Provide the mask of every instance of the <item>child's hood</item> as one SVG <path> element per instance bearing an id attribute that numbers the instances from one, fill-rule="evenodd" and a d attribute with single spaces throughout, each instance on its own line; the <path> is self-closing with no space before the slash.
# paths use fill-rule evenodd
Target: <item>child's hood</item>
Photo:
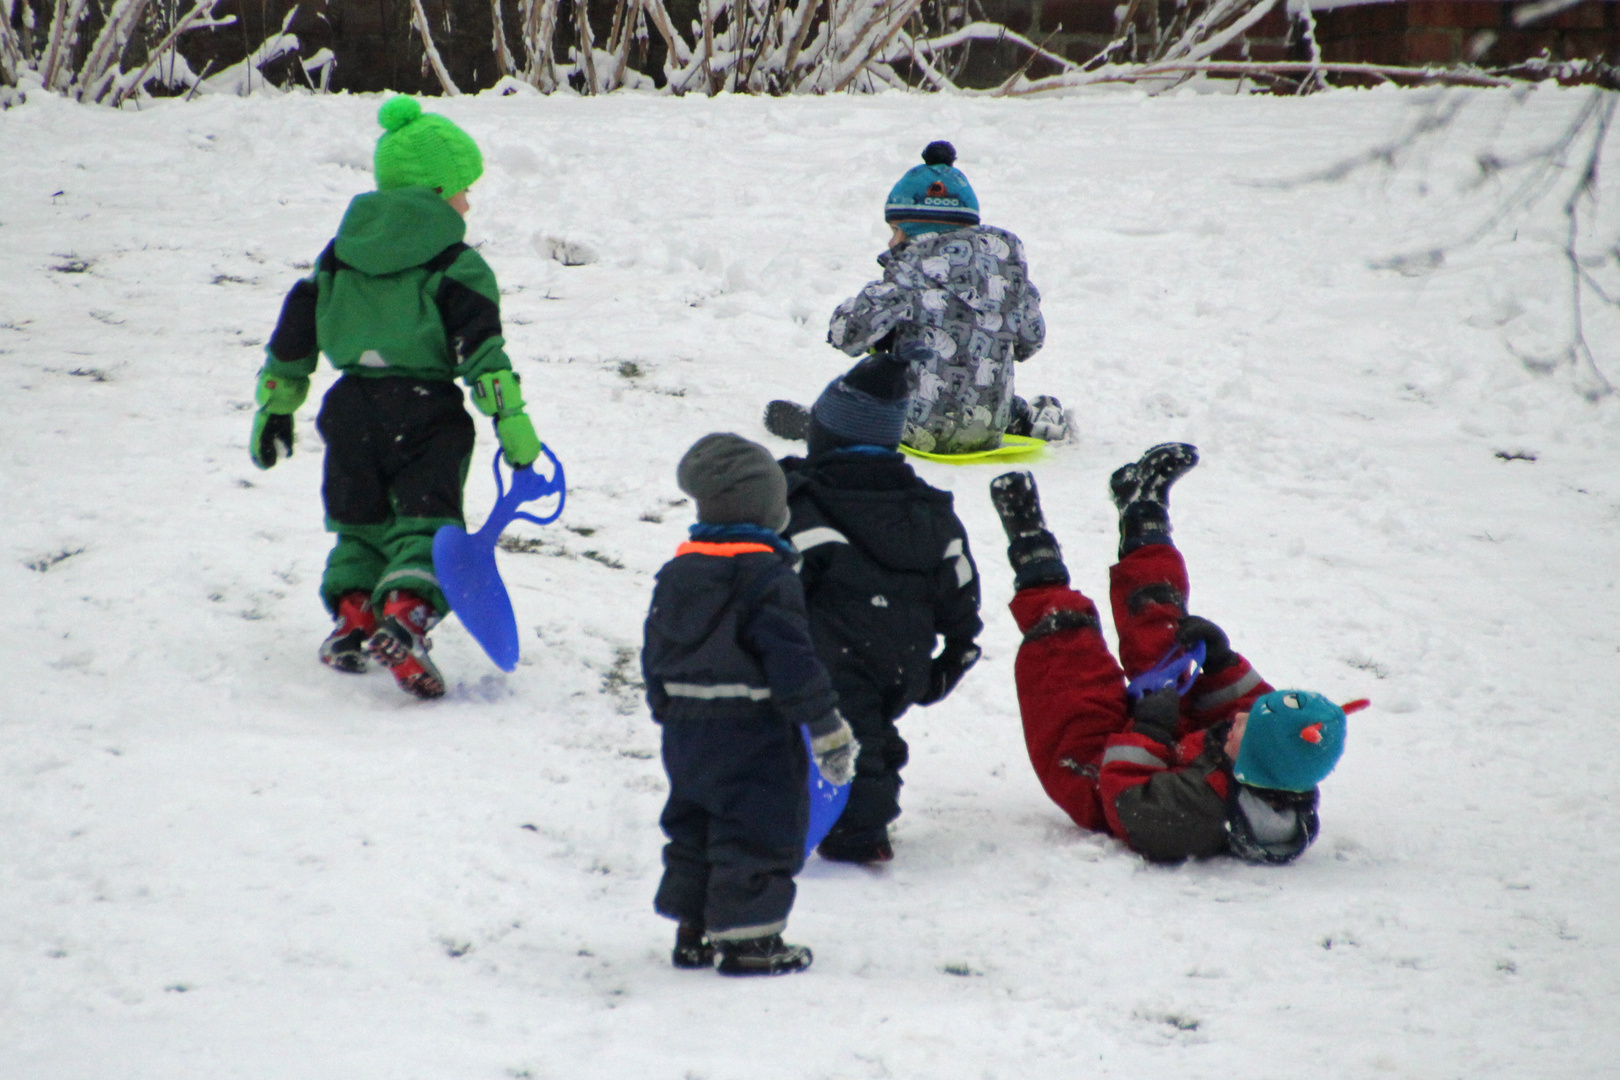
<path id="1" fill-rule="evenodd" d="M 999 307 L 1008 302 L 989 288 L 991 276 L 1007 276 L 1009 269 L 1015 269 L 1020 278 L 1026 273 L 1022 242 L 1008 230 L 982 225 L 918 237 L 899 248 L 879 254 L 878 261 L 889 279 L 905 288 L 922 290 L 940 289 L 954 294 L 976 310 Z"/>
<path id="2" fill-rule="evenodd" d="M 847 461 L 789 473 L 789 505 L 808 498 L 822 518 L 881 567 L 897 572 L 931 572 L 938 566 L 946 545 L 963 534 L 954 512 L 952 494 L 928 486 L 903 462 L 854 463 L 853 468 L 871 474 L 869 484 L 852 477 L 852 463 Z"/>
<path id="3" fill-rule="evenodd" d="M 336 240 L 336 254 L 339 259 L 363 273 L 374 275 L 390 274 L 423 264 L 465 236 L 465 220 L 432 189 L 425 187 L 407 187 L 360 194 L 352 200 L 340 224 Z"/>

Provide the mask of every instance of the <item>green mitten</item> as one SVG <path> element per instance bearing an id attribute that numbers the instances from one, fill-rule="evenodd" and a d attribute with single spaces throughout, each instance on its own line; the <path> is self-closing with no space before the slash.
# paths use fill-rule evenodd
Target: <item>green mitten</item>
<path id="1" fill-rule="evenodd" d="M 256 411 L 250 445 L 250 454 L 255 465 L 261 469 L 268 469 L 274 466 L 278 459 L 278 446 L 280 451 L 280 456 L 291 457 L 293 452 L 293 417 L 289 414 L 270 413 L 263 409 Z"/>
<path id="2" fill-rule="evenodd" d="M 276 376 L 260 370 L 255 395 L 255 399 L 261 410 L 273 414 L 291 415 L 301 407 L 307 397 L 310 381 L 307 377 L 303 378 Z"/>
<path id="3" fill-rule="evenodd" d="M 540 456 L 541 444 L 530 419 L 524 412 L 518 413 L 495 420 L 496 432 L 508 462 L 515 468 L 526 468 Z"/>
<path id="4" fill-rule="evenodd" d="M 480 411 L 495 418 L 495 428 L 506 458 L 514 468 L 523 468 L 532 464 L 541 453 L 541 444 L 531 421 L 525 414 L 519 376 L 508 370 L 487 373 L 479 376 L 472 385 L 472 396 Z"/>
<path id="5" fill-rule="evenodd" d="M 254 399 L 260 407 L 255 414 L 250 444 L 250 454 L 255 465 L 262 470 L 272 468 L 281 456 L 292 457 L 294 440 L 292 415 L 306 400 L 310 379 L 275 376 L 260 371 Z"/>

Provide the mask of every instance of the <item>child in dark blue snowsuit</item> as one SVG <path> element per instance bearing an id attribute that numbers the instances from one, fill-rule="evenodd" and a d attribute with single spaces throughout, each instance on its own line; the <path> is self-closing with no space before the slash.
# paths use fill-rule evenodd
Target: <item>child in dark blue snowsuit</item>
<path id="1" fill-rule="evenodd" d="M 900 771 L 909 755 L 895 722 L 912 704 L 931 705 L 943 699 L 978 658 L 980 585 L 964 527 L 954 512 L 952 496 L 921 481 L 897 450 L 908 415 L 907 362 L 881 353 L 868 357 L 828 386 L 810 411 L 808 459 L 784 458 L 791 520 L 786 536 L 804 556 L 801 574 L 815 644 L 861 747 L 848 802 L 836 825 L 817 848 L 823 858 L 856 863 L 885 862 L 893 857 L 887 827 L 899 814 Z"/>
<path id="2" fill-rule="evenodd" d="M 795 896 L 794 875 L 801 869 L 808 818 L 807 754 L 798 727 L 808 724 L 816 765 L 831 784 L 848 784 L 859 747 L 838 710 L 830 679 L 815 653 L 791 549 L 777 533 L 788 522 L 785 476 L 765 448 L 729 433 L 699 439 L 679 463 L 678 483 L 697 503 L 699 524 L 659 575 L 647 621 L 642 662 L 650 711 L 663 728 L 663 758 L 671 789 L 660 823 L 669 839 L 654 908 L 679 923 L 673 961 L 677 967 L 712 967 L 717 950 L 723 975 L 776 974 L 801 970 L 811 963 L 811 950 L 780 938 Z"/>

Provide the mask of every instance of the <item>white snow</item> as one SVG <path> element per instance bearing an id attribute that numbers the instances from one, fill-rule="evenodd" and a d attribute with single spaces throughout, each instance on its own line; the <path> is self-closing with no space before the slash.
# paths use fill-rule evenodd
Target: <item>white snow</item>
<path id="1" fill-rule="evenodd" d="M 1400 158 L 1330 183 L 1276 186 L 1387 142 L 1437 103 L 1432 92 L 1336 92 L 1306 99 L 1114 96 L 1002 102 L 903 94 L 809 100 L 494 96 L 438 101 L 485 149 L 469 229 L 501 279 L 507 336 L 539 430 L 568 465 L 570 507 L 536 554 L 502 554 L 527 655 L 502 676 L 453 621 L 435 635 L 452 692 L 439 704 L 407 700 L 384 674 L 342 677 L 314 661 L 327 622 L 315 594 L 325 552 L 314 414 L 329 368 L 298 420 L 298 455 L 264 474 L 246 455 L 253 377 L 283 296 L 369 181 L 376 97 L 217 97 L 114 113 L 36 95 L 0 119 L 0 956 L 0 1077 L 22 1080 L 788 1078 L 1607 1077 L 1620 1053 L 1615 689 L 1620 688 L 1620 402 L 1585 398 L 1567 365 L 1538 374 L 1514 355 L 1553 356 L 1567 336 L 1560 191 L 1443 259 L 1374 266 L 1461 240 L 1514 190 L 1513 176 L 1477 183 L 1476 154 L 1513 157 L 1556 136 L 1585 98 L 1551 86 L 1521 95 L 1469 90 L 1457 123 Z M 809 861 L 788 935 L 817 951 L 807 975 L 740 983 L 668 966 L 672 929 L 649 906 L 660 867 L 658 735 L 633 683 L 650 577 L 685 534 L 673 463 L 696 436 L 720 428 L 767 440 L 758 418 L 772 396 L 808 401 L 849 362 L 822 340 L 832 306 L 877 274 L 882 196 L 928 140 L 952 138 L 990 221 L 1024 237 L 1050 329 L 1047 347 L 1018 373 L 1023 393 L 1055 393 L 1076 409 L 1078 436 L 1035 468 L 1077 586 L 1102 599 L 1115 535 L 1105 476 L 1156 441 L 1187 439 L 1205 456 L 1172 500 L 1198 612 L 1220 621 L 1271 682 L 1372 699 L 1323 795 L 1323 835 L 1295 866 L 1268 870 L 1225 860 L 1162 869 L 1072 825 L 1038 788 L 1022 743 L 1012 680 L 1011 577 L 981 468 L 923 468 L 957 495 L 984 573 L 985 659 L 949 702 L 901 721 L 913 749 L 892 865 L 874 871 Z M 467 501 L 473 525 L 491 504 L 493 436 L 483 423 Z M 1588 296 L 1593 350 L 1620 379 L 1620 329 Z M 1607 181 L 1586 244 L 1613 246 L 1620 195 Z"/>

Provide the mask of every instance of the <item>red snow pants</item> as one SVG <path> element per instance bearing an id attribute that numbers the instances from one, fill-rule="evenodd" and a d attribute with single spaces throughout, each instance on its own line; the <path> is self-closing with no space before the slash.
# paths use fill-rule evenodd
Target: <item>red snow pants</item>
<path id="1" fill-rule="evenodd" d="M 1106 741 L 1129 724 L 1125 682 L 1155 665 L 1171 649 L 1189 588 L 1185 565 L 1176 547 L 1160 544 L 1137 548 L 1110 569 L 1110 598 L 1123 669 L 1110 653 L 1100 630 L 1094 603 L 1068 586 L 1048 585 L 1021 590 L 1009 606 L 1025 638 L 1016 659 L 1015 675 L 1027 748 L 1035 771 L 1047 794 L 1083 829 L 1109 831 L 1098 790 L 1099 765 Z M 1184 736 L 1193 726 L 1185 711 L 1176 737 Z"/>

